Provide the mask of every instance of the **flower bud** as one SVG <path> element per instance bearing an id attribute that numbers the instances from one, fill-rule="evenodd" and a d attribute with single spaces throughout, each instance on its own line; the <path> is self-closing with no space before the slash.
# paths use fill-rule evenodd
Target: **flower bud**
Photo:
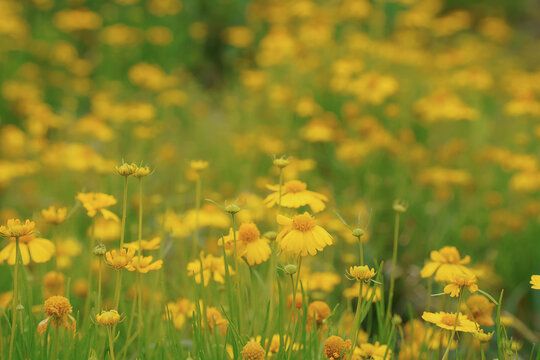
<path id="1" fill-rule="evenodd" d="M 22 304 L 18 304 L 16 307 L 17 312 L 18 311 L 22 311 L 24 310 L 24 306 Z"/>
<path id="2" fill-rule="evenodd" d="M 363 229 L 359 228 L 355 228 L 354 230 L 353 228 L 352 235 L 354 236 L 358 238 L 359 238 L 365 234 L 365 231 Z"/>
<path id="3" fill-rule="evenodd" d="M 131 175 L 137 170 L 137 166 L 133 163 L 132 164 L 124 163 L 123 164 L 114 168 L 116 173 L 119 175 L 124 176 L 126 177 Z"/>
<path id="4" fill-rule="evenodd" d="M 233 215 L 237 213 L 241 210 L 239 206 L 236 204 L 230 204 L 225 207 L 225 211 L 230 214 Z"/>
<path id="5" fill-rule="evenodd" d="M 133 176 L 137 178 L 141 178 L 146 176 L 150 174 L 150 168 L 147 166 L 143 166 L 145 167 L 137 167 L 137 168 L 133 174 Z"/>
<path id="6" fill-rule="evenodd" d="M 393 202 L 393 203 L 392 207 L 395 212 L 402 213 L 406 212 L 408 206 L 407 202 L 397 199 Z"/>
<path id="7" fill-rule="evenodd" d="M 279 168 L 282 169 L 289 165 L 290 163 L 290 158 L 280 157 L 281 158 L 276 158 L 273 160 L 273 164 Z"/>
<path id="8" fill-rule="evenodd" d="M 276 239 L 277 235 L 277 232 L 273 231 L 268 231 L 263 234 L 263 237 L 267 238 L 267 239 L 272 241 Z"/>
<path id="9" fill-rule="evenodd" d="M 392 324 L 397 326 L 398 325 L 402 324 L 402 319 L 399 315 L 395 314 L 394 316 L 393 314 L 392 320 Z"/>
<path id="10" fill-rule="evenodd" d="M 94 255 L 98 256 L 102 256 L 105 255 L 106 251 L 106 247 L 101 241 L 93 250 Z"/>
<path id="11" fill-rule="evenodd" d="M 288 275 L 292 275 L 296 273 L 297 271 L 297 266 L 293 264 L 288 264 L 284 266 L 284 270 Z"/>

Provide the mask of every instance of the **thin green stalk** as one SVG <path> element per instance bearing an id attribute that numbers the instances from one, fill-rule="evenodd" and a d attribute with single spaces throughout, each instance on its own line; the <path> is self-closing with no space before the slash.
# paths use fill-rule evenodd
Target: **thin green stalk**
<path id="1" fill-rule="evenodd" d="M 122 269 L 117 269 L 116 272 L 117 270 L 116 282 L 114 299 L 115 309 L 118 310 L 119 304 L 120 294 L 121 290 L 122 276 Z"/>
<path id="2" fill-rule="evenodd" d="M 393 248 L 392 269 L 391 274 L 389 296 L 387 308 L 387 323 L 391 316 L 393 298 L 394 294 L 395 279 L 395 275 L 397 264 L 398 240 L 399 235 L 400 213 L 396 211 L 395 220 L 394 233 Z"/>
<path id="3" fill-rule="evenodd" d="M 360 324 L 359 325 L 360 310 L 362 306 L 362 299 L 363 301 L 362 295 L 364 282 L 362 280 L 360 283 L 359 289 L 359 293 L 357 306 L 353 322 L 353 329 L 354 333 L 353 342 L 351 349 L 351 354 L 354 354 L 354 351 L 356 346 Z"/>
<path id="4" fill-rule="evenodd" d="M 456 332 L 457 325 L 459 320 L 460 310 L 462 300 L 463 290 L 464 289 L 461 289 L 459 297 L 458 302 L 455 320 L 454 326 L 447 346 L 444 354 L 442 358 L 442 360 L 446 360 L 448 357 L 449 352 L 451 347 L 452 341 Z"/>
<path id="5" fill-rule="evenodd" d="M 125 236 L 125 228 L 127 212 L 127 204 L 128 182 L 128 177 L 124 176 L 123 198 L 122 222 L 121 225 L 120 250 L 123 248 Z"/>
<path id="6" fill-rule="evenodd" d="M 112 331 L 112 329 L 109 325 L 107 328 L 109 344 L 109 352 L 111 359 L 111 360 L 115 360 L 114 351 L 114 341 Z"/>
<path id="7" fill-rule="evenodd" d="M 143 193 L 142 178 L 139 178 L 139 208 L 138 231 L 138 266 L 140 266 L 142 259 L 142 233 L 143 211 Z M 142 319 L 142 284 L 141 275 L 137 268 L 137 273 L 136 277 L 138 292 L 139 299 L 138 306 L 138 324 L 139 340 L 142 333 L 142 328 L 143 324 Z"/>
<path id="8" fill-rule="evenodd" d="M 201 204 L 201 191 L 202 187 L 201 180 L 201 176 L 199 173 L 196 181 L 195 200 L 196 205 L 195 212 L 195 228 L 193 236 L 192 251 L 192 257 L 196 257 L 199 240 L 199 216 Z"/>
<path id="9" fill-rule="evenodd" d="M 364 265 L 364 261 L 363 244 L 361 239 L 361 235 L 357 237 L 359 245 L 359 257 L 360 265 L 362 266 Z"/>
<path id="10" fill-rule="evenodd" d="M 433 279 L 431 276 L 428 280 L 427 295 L 428 295 L 427 297 L 426 310 L 424 310 L 429 312 L 431 308 L 431 295 L 433 283 Z"/>
<path id="11" fill-rule="evenodd" d="M 101 310 L 101 303 L 102 283 L 102 270 L 103 256 L 100 255 L 98 258 L 99 258 L 98 275 L 98 288 L 97 299 L 96 304 L 97 302 L 97 312 L 99 313 Z"/>
<path id="12" fill-rule="evenodd" d="M 14 339 L 16 330 L 16 315 L 17 311 L 18 291 L 18 282 L 19 262 L 20 252 L 19 241 L 19 237 L 16 237 L 15 242 L 16 240 L 16 252 L 14 274 L 14 280 L 13 278 L 14 283 L 12 299 L 12 319 L 11 332 L 9 352 L 9 359 L 12 360 L 13 356 Z"/>
<path id="13" fill-rule="evenodd" d="M 233 250 L 234 263 L 236 274 L 236 293 L 238 301 L 237 302 L 238 307 L 237 312 L 238 323 L 237 325 L 239 334 L 241 331 L 243 318 L 242 314 L 243 314 L 242 310 L 240 307 L 240 303 L 242 298 L 241 293 L 241 276 L 239 267 L 238 262 L 237 243 L 236 231 L 236 223 L 235 214 L 231 213 L 232 222 L 233 242 L 234 249 Z"/>

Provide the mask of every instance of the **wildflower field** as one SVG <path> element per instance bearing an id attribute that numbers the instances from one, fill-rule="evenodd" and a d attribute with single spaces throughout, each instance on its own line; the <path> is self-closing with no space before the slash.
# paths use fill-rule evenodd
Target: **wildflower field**
<path id="1" fill-rule="evenodd" d="M 0 359 L 54 359 L 309 360 L 540 359 L 540 5 L 537 1 L 469 0 L 0 0 Z"/>

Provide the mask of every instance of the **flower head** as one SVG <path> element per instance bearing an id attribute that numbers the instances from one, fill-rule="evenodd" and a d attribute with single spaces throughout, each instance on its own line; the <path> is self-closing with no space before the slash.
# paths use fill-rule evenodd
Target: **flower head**
<path id="1" fill-rule="evenodd" d="M 392 351 L 387 348 L 387 345 L 382 345 L 377 342 L 373 344 L 365 342 L 360 344 L 358 348 L 356 348 L 352 357 L 351 356 L 351 360 L 387 360 L 392 358 Z"/>
<path id="2" fill-rule="evenodd" d="M 427 262 L 420 273 L 423 278 L 427 278 L 433 276 L 435 273 L 435 281 L 450 281 L 453 274 L 469 274 L 472 272 L 463 265 L 469 264 L 471 260 L 469 256 L 461 257 L 458 250 L 454 247 L 450 246 L 446 246 L 438 251 L 432 251 L 430 255 L 430 261 Z"/>
<path id="3" fill-rule="evenodd" d="M 159 249 L 161 243 L 161 239 L 158 235 L 150 240 L 141 240 L 141 250 L 155 250 Z M 135 242 L 124 243 L 123 247 L 130 249 L 138 250 L 139 248 L 139 241 L 133 241 Z"/>
<path id="4" fill-rule="evenodd" d="M 148 273 L 149 271 L 161 269 L 164 260 L 158 260 L 152 263 L 153 257 L 151 256 L 145 257 L 141 257 L 137 256 L 132 258 L 130 262 L 125 266 L 128 271 L 136 271 L 136 270 L 140 273 Z"/>
<path id="5" fill-rule="evenodd" d="M 55 253 L 55 246 L 50 240 L 35 237 L 35 234 L 29 231 L 27 235 L 18 236 L 19 244 L 19 249 L 22 262 L 25 265 L 29 264 L 31 258 L 35 263 L 43 263 L 49 261 Z M 8 264 L 14 265 L 16 261 L 16 237 L 11 237 L 9 243 L 0 252 L 0 263 L 7 260 Z M 16 230 L 15 232 L 10 232 L 11 234 L 18 233 L 23 233 L 23 231 Z"/>
<path id="6" fill-rule="evenodd" d="M 245 223 L 241 225 L 236 233 L 236 239 L 237 243 L 236 245 L 237 255 L 240 257 L 244 257 L 250 266 L 262 263 L 270 258 L 271 250 L 269 244 L 269 240 L 260 236 L 260 233 L 257 227 L 254 223 Z M 232 251 L 234 248 L 234 238 L 233 230 L 230 229 L 229 234 L 223 238 L 223 242 L 227 250 Z"/>
<path id="7" fill-rule="evenodd" d="M 277 215 L 277 221 L 282 227 L 276 240 L 278 241 L 282 250 L 288 251 L 300 256 L 315 255 L 318 251 L 322 251 L 327 246 L 333 243 L 331 235 L 321 227 L 316 224 L 315 220 L 308 212 L 295 216 L 291 219 L 281 215 Z"/>
<path id="8" fill-rule="evenodd" d="M 540 275 L 532 275 L 531 278 L 530 284 L 532 289 L 540 290 Z"/>
<path id="9" fill-rule="evenodd" d="M 190 163 L 190 168 L 196 172 L 199 173 L 203 172 L 208 166 L 208 162 L 203 160 L 192 160 Z"/>
<path id="10" fill-rule="evenodd" d="M 50 322 L 57 327 L 61 325 L 68 329 L 75 331 L 76 327 L 76 320 L 70 315 L 72 312 L 72 307 L 69 301 L 66 297 L 60 296 L 52 296 L 47 299 L 44 304 L 43 308 L 47 316 L 47 318 L 39 323 L 37 329 L 41 335 L 47 328 Z"/>
<path id="11" fill-rule="evenodd" d="M 424 312 L 421 318 L 426 321 L 434 324 L 443 329 L 450 330 L 456 329 L 456 331 L 475 333 L 478 331 L 478 324 L 472 321 L 468 320 L 464 314 L 459 313 L 459 317 L 455 313 L 437 312 L 439 313 Z"/>
<path id="12" fill-rule="evenodd" d="M 96 321 L 100 324 L 104 326 L 112 326 L 116 325 L 120 321 L 121 317 L 119 313 L 115 310 L 111 310 L 105 311 L 104 309 L 101 313 L 96 315 Z"/>
<path id="13" fill-rule="evenodd" d="M 114 220 L 118 222 L 119 220 L 118 216 L 105 208 L 116 204 L 117 203 L 116 199 L 112 196 L 107 194 L 101 193 L 78 193 L 76 197 L 77 200 L 81 201 L 86 210 L 89 217 L 94 217 L 98 211 L 102 214 L 104 218 L 108 220 L 110 219 Z"/>
<path id="14" fill-rule="evenodd" d="M 50 206 L 50 207 L 41 211 L 41 214 L 45 221 L 48 223 L 57 225 L 65 221 L 67 216 L 67 210 L 65 207 L 57 208 L 53 206 Z"/>
<path id="15" fill-rule="evenodd" d="M 350 348 L 351 344 L 350 340 L 344 340 L 338 336 L 331 336 L 327 338 L 324 344 L 324 354 L 327 359 L 342 359 L 345 357 L 347 348 Z"/>
<path id="16" fill-rule="evenodd" d="M 190 276 L 194 276 L 197 283 L 200 283 L 204 277 L 204 285 L 207 286 L 210 280 L 220 283 L 224 283 L 226 271 L 225 268 L 225 262 L 223 257 L 216 257 L 211 254 L 205 255 L 201 251 L 200 258 L 188 263 L 187 267 L 188 275 Z M 229 275 L 234 275 L 234 271 L 229 265 L 228 269 Z"/>
<path id="17" fill-rule="evenodd" d="M 307 183 L 296 180 L 286 181 L 282 188 L 281 199 L 281 206 L 291 208 L 299 208 L 303 206 L 309 205 L 312 211 L 316 213 L 322 211 L 326 206 L 325 204 L 328 200 L 326 196 L 322 194 L 307 190 Z M 279 203 L 280 195 L 280 189 L 279 185 L 269 185 L 268 188 L 274 192 L 266 197 L 264 201 L 267 207 L 272 207 Z"/>
<path id="18" fill-rule="evenodd" d="M 371 270 L 368 265 L 364 265 L 362 266 L 352 266 L 350 267 L 348 275 L 349 275 L 351 279 L 362 280 L 360 281 L 365 281 L 369 280 L 375 276 L 375 271 L 372 267 Z"/>
<path id="19" fill-rule="evenodd" d="M 478 291 L 477 279 L 475 275 L 471 274 L 463 274 L 465 275 L 457 274 L 452 274 L 450 278 L 450 284 L 446 285 L 444 289 L 444 293 L 448 294 L 452 297 L 458 297 L 463 287 L 467 287 L 471 293 Z"/>
<path id="20" fill-rule="evenodd" d="M 135 250 L 130 248 L 126 250 L 127 249 L 116 250 L 116 249 L 109 251 L 105 253 L 107 263 L 111 266 L 117 268 L 115 269 L 120 269 L 126 267 L 134 256 L 135 254 Z"/>
<path id="21" fill-rule="evenodd" d="M 308 311 L 307 318 L 307 323 L 309 328 L 314 321 L 315 321 L 318 327 L 322 325 L 324 320 L 328 318 L 331 314 L 331 310 L 327 303 L 320 301 L 314 301 L 309 304 L 307 311 Z"/>
<path id="22" fill-rule="evenodd" d="M 0 234 L 6 237 L 19 237 L 29 235 L 34 231 L 35 225 L 34 221 L 27 220 L 23 223 L 18 219 L 8 219 L 6 226 L 0 226 Z"/>
<path id="23" fill-rule="evenodd" d="M 114 169 L 117 174 L 121 176 L 127 177 L 133 175 L 136 171 L 138 167 L 135 163 L 127 164 L 129 163 L 122 163 L 122 165 L 117 166 L 116 165 Z"/>
<path id="24" fill-rule="evenodd" d="M 244 360 L 264 360 L 266 355 L 266 353 L 262 346 L 257 342 L 253 341 L 249 341 L 244 347 L 241 353 Z"/>
<path id="25" fill-rule="evenodd" d="M 134 170 L 133 176 L 140 179 L 149 175 L 151 171 L 149 167 L 147 166 L 138 166 L 135 171 Z"/>
<path id="26" fill-rule="evenodd" d="M 494 322 L 492 318 L 492 312 L 495 306 L 489 299 L 482 295 L 478 294 L 473 294 L 467 299 L 466 303 L 462 306 L 467 314 L 468 314 L 469 320 L 474 321 L 483 326 L 493 326 Z"/>

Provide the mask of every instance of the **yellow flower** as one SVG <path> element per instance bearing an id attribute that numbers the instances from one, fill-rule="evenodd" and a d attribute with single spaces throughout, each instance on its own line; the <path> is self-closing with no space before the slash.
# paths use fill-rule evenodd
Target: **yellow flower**
<path id="1" fill-rule="evenodd" d="M 155 237 L 150 240 L 141 240 L 141 250 L 155 250 L 159 249 L 161 243 L 161 239 L 158 235 L 157 237 Z M 137 241 L 133 241 L 135 242 L 126 243 L 123 245 L 125 248 L 137 250 L 139 249 L 139 242 Z"/>
<path id="2" fill-rule="evenodd" d="M 67 210 L 65 207 L 57 208 L 53 206 L 50 206 L 50 207 L 41 211 L 42 216 L 46 222 L 50 223 L 51 224 L 59 224 L 65 221 L 66 219 L 67 214 Z"/>
<path id="3" fill-rule="evenodd" d="M 371 300 L 373 302 L 378 302 L 381 298 L 381 291 L 380 286 L 369 286 L 363 285 L 362 290 L 362 298 L 367 301 Z M 360 288 L 360 282 L 356 282 L 351 288 L 348 288 L 343 291 L 343 296 L 346 298 L 354 298 L 359 296 Z M 375 294 L 373 292 L 375 288 Z"/>
<path id="4" fill-rule="evenodd" d="M 42 321 L 38 324 L 37 331 L 41 334 L 46 330 L 50 322 L 52 321 L 52 324 L 57 327 L 61 325 L 67 329 L 71 329 L 75 333 L 76 325 L 76 320 L 70 315 L 72 312 L 72 307 L 69 301 L 66 297 L 60 296 L 52 296 L 45 301 L 44 306 L 44 310 L 47 316 L 47 318 Z"/>
<path id="5" fill-rule="evenodd" d="M 341 282 L 341 277 L 337 274 L 330 272 L 321 272 L 309 274 L 307 278 L 303 279 L 302 280 L 306 290 L 314 291 L 315 290 L 319 290 L 325 292 L 332 292 L 337 285 Z"/>
<path id="6" fill-rule="evenodd" d="M 95 238 L 104 242 L 116 240 L 120 238 L 121 225 L 118 221 L 114 220 L 108 220 L 104 218 L 100 217 L 95 220 L 93 228 Z M 92 225 L 88 230 L 87 234 L 91 237 Z"/>
<path id="7" fill-rule="evenodd" d="M 471 274 L 461 275 L 452 274 L 450 278 L 450 284 L 446 285 L 444 289 L 444 293 L 448 294 L 452 297 L 456 297 L 459 296 L 460 292 L 463 287 L 467 287 L 471 293 L 478 291 L 477 279 L 476 276 Z"/>
<path id="8" fill-rule="evenodd" d="M 141 178 L 146 176 L 150 174 L 150 168 L 147 166 L 142 167 L 141 165 L 141 167 L 137 167 L 134 173 L 133 172 L 133 176 L 137 178 Z"/>
<path id="9" fill-rule="evenodd" d="M 325 204 L 328 200 L 326 196 L 312 191 L 307 190 L 307 186 L 306 183 L 296 180 L 286 181 L 282 187 L 281 206 L 289 208 L 298 208 L 304 206 L 309 205 L 312 211 L 316 213 L 325 209 Z M 272 207 L 279 203 L 279 185 L 267 185 L 267 188 L 275 192 L 269 195 L 268 195 L 264 201 L 267 207 Z"/>
<path id="10" fill-rule="evenodd" d="M 37 263 L 43 263 L 49 261 L 55 252 L 55 245 L 49 240 L 41 238 L 36 238 L 34 233 L 30 233 L 29 235 L 19 236 L 19 246 L 21 259 L 23 264 L 26 265 L 30 262 L 30 258 Z M 0 263 L 7 260 L 8 264 L 13 265 L 15 264 L 16 254 L 16 238 L 11 236 L 10 242 L 0 253 Z M 18 230 L 12 233 L 17 233 Z"/>
<path id="11" fill-rule="evenodd" d="M 104 326 L 112 326 L 116 325 L 120 321 L 121 317 L 119 313 L 115 310 L 111 310 L 107 311 L 103 310 L 101 313 L 96 315 L 96 319 L 98 323 Z"/>
<path id="12" fill-rule="evenodd" d="M 282 227 L 276 240 L 280 245 L 281 249 L 302 256 L 311 255 L 315 255 L 318 251 L 322 251 L 327 246 L 333 243 L 331 235 L 321 227 L 316 224 L 315 220 L 308 212 L 295 216 L 291 219 L 281 215 L 277 215 L 277 221 Z"/>
<path id="13" fill-rule="evenodd" d="M 57 295 L 65 295 L 65 276 L 61 272 L 51 271 L 44 275 L 42 280 L 44 297 L 47 298 Z"/>
<path id="14" fill-rule="evenodd" d="M 435 281 L 450 281 L 452 274 L 469 274 L 472 272 L 463 265 L 470 263 L 470 257 L 466 256 L 462 259 L 457 248 L 450 246 L 446 246 L 438 251 L 432 251 L 430 255 L 431 261 L 428 261 L 423 268 L 420 273 L 423 278 L 427 278 L 433 276 L 435 273 Z"/>
<path id="15" fill-rule="evenodd" d="M 530 284 L 532 285 L 531 288 L 533 289 L 540 290 L 540 275 L 532 275 L 531 278 Z"/>
<path id="16" fill-rule="evenodd" d="M 262 346 L 257 342 L 253 341 L 249 341 L 244 347 L 241 353 L 244 360 L 264 360 L 266 355 L 266 353 Z"/>
<path id="17" fill-rule="evenodd" d="M 225 335 L 227 331 L 227 327 L 229 323 L 227 319 L 224 319 L 219 311 L 219 310 L 214 307 L 208 307 L 207 310 L 207 323 L 210 330 L 211 331 L 218 327 L 220 334 Z M 204 324 L 203 322 L 203 326 L 204 328 Z"/>
<path id="18" fill-rule="evenodd" d="M 459 313 L 459 317 L 456 325 L 456 319 L 457 317 L 455 313 L 437 312 L 439 313 L 424 312 L 421 318 L 426 321 L 434 324 L 443 329 L 450 330 L 452 331 L 455 326 L 456 331 L 474 333 L 478 332 L 478 324 L 472 321 L 468 320 L 464 314 Z"/>
<path id="19" fill-rule="evenodd" d="M 331 310 L 327 303 L 320 301 L 314 301 L 309 304 L 307 311 L 308 311 L 307 318 L 307 325 L 309 330 L 314 320 L 318 326 L 317 327 L 321 326 L 324 320 L 328 318 L 331 314 Z"/>
<path id="20" fill-rule="evenodd" d="M 350 348 L 351 344 L 350 340 L 344 340 L 338 336 L 331 336 L 327 338 L 324 344 L 324 354 L 327 359 L 333 359 L 335 360 L 344 358 L 348 349 Z"/>
<path id="21" fill-rule="evenodd" d="M 477 339 L 482 343 L 486 343 L 490 341 L 492 338 L 495 332 L 485 333 L 483 329 L 482 329 L 475 334 L 474 334 Z"/>
<path id="22" fill-rule="evenodd" d="M 96 215 L 98 211 L 102 214 L 105 219 L 119 221 L 118 216 L 105 208 L 116 204 L 117 203 L 116 199 L 112 196 L 107 194 L 101 193 L 78 193 L 76 197 L 77 200 L 81 201 L 83 205 L 87 211 L 87 215 L 92 218 Z"/>
<path id="23" fill-rule="evenodd" d="M 18 237 L 25 236 L 30 234 L 34 231 L 35 225 L 34 221 L 26 220 L 24 224 L 18 219 L 8 219 L 6 226 L 0 226 L 0 234 L 6 237 Z"/>
<path id="24" fill-rule="evenodd" d="M 465 312 L 469 314 L 468 316 L 471 321 L 475 321 L 479 324 L 483 326 L 493 326 L 494 322 L 491 316 L 495 305 L 484 296 L 479 294 L 473 294 L 467 299 L 466 303 L 462 306 Z"/>
<path id="25" fill-rule="evenodd" d="M 202 251 L 200 255 L 201 260 L 197 259 L 187 264 L 188 276 L 194 276 L 197 283 L 201 283 L 203 276 L 204 278 L 204 284 L 206 287 L 211 279 L 216 282 L 224 284 L 225 274 L 225 263 L 223 257 L 216 257 L 210 254 L 205 256 Z M 234 275 L 234 272 L 230 266 L 228 267 L 229 275 Z"/>
<path id="26" fill-rule="evenodd" d="M 349 276 L 354 279 L 359 280 L 365 281 L 370 279 L 374 277 L 375 275 L 375 271 L 373 268 L 371 269 L 366 265 L 362 266 L 351 266 L 349 270 Z"/>
<path id="27" fill-rule="evenodd" d="M 183 298 L 175 302 L 169 302 L 167 305 L 167 314 L 164 314 L 164 318 L 170 318 L 173 322 L 176 329 L 180 330 L 183 326 L 188 315 L 191 316 L 195 308 L 194 304 L 188 299 Z"/>
<path id="28" fill-rule="evenodd" d="M 257 227 L 254 223 L 245 223 L 241 225 L 236 233 L 237 242 L 236 246 L 237 253 L 239 257 L 244 257 L 250 266 L 256 265 L 268 260 L 272 251 L 269 245 L 269 240 L 260 236 L 260 233 Z M 234 248 L 234 241 L 233 230 L 230 229 L 229 235 L 225 236 L 224 239 L 226 249 L 230 251 Z"/>
<path id="29" fill-rule="evenodd" d="M 114 169 L 115 171 L 118 175 L 127 177 L 132 175 L 136 172 L 138 168 L 136 164 L 134 163 L 129 164 L 127 163 L 121 163 L 123 164 L 119 166 L 115 166 Z"/>
<path id="30" fill-rule="evenodd" d="M 126 267 L 134 256 L 136 251 L 133 249 L 127 249 L 115 250 L 108 251 L 105 255 L 106 255 L 106 260 L 109 265 L 116 268 L 116 269 L 120 269 Z"/>
<path id="31" fill-rule="evenodd" d="M 132 258 L 130 262 L 125 266 L 128 271 L 136 271 L 136 270 L 140 273 L 148 273 L 149 271 L 162 269 L 163 260 L 159 260 L 152 263 L 153 257 L 151 256 L 145 257 L 141 257 L 137 256 Z"/>
<path id="32" fill-rule="evenodd" d="M 352 357 L 351 356 L 351 360 L 384 360 L 391 359 L 392 355 L 392 351 L 387 348 L 387 345 L 382 345 L 377 342 L 375 344 L 371 344 L 366 342 L 367 343 L 361 343 L 358 348 L 356 348 Z"/>
<path id="33" fill-rule="evenodd" d="M 198 173 L 202 172 L 208 167 L 208 163 L 207 161 L 199 160 L 192 160 L 190 163 L 190 168 L 196 172 Z"/>

